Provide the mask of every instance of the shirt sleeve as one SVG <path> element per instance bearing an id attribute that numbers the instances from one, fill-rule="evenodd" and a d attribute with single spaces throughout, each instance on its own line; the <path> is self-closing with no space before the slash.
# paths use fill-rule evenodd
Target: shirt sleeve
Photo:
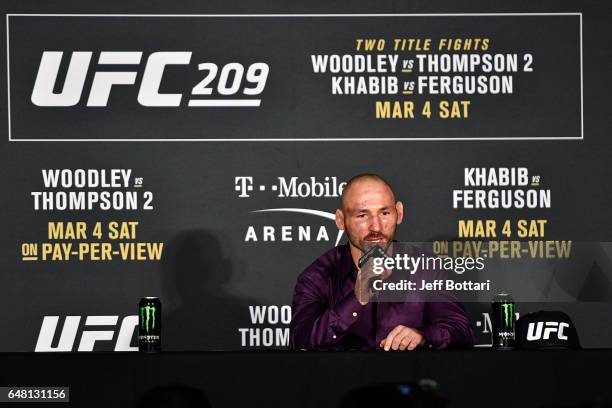
<path id="1" fill-rule="evenodd" d="M 443 294 L 447 299 L 438 299 L 438 301 L 425 303 L 424 316 L 425 325 L 421 328 L 428 344 L 433 348 L 439 350 L 449 348 L 466 348 L 473 347 L 474 341 L 474 337 L 471 325 L 463 307 L 455 298 L 452 294 L 447 292 Z"/>
<path id="2" fill-rule="evenodd" d="M 349 329 L 356 321 L 364 307 L 359 302 L 352 291 L 332 307 L 329 303 L 327 293 L 329 289 L 329 285 L 325 278 L 317 274 L 311 273 L 304 273 L 299 277 L 295 288 L 292 306 L 291 335 L 291 348 L 301 350 L 325 349 L 332 348 L 338 345 Z"/>

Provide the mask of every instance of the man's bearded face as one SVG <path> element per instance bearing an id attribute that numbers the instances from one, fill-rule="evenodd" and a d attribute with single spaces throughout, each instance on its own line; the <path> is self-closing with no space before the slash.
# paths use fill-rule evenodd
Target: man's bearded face
<path id="1" fill-rule="evenodd" d="M 344 228 L 347 234 L 350 244 L 364 251 L 375 245 L 385 246 L 394 239 L 397 224 L 401 223 L 403 215 L 403 208 L 401 203 L 396 203 L 394 195 L 390 188 L 382 182 L 374 180 L 363 180 L 351 185 L 349 191 L 346 191 L 343 197 L 343 204 L 342 209 Z"/>

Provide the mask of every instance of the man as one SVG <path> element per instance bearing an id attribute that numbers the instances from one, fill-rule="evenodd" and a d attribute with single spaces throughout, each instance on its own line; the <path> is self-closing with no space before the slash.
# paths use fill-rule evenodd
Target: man
<path id="1" fill-rule="evenodd" d="M 371 350 L 382 348 L 386 351 L 393 350 L 413 350 L 420 346 L 438 349 L 473 346 L 474 339 L 470 324 L 461 305 L 452 298 L 445 302 L 373 302 L 371 298 L 360 297 L 360 284 L 362 272 L 357 266 L 365 248 L 374 245 L 385 247 L 394 240 L 397 225 L 402 222 L 404 209 L 402 203 L 396 200 L 393 190 L 385 180 L 375 174 L 363 174 L 350 179 L 342 193 L 341 208 L 336 211 L 336 226 L 347 233 L 349 244 L 336 247 L 323 255 L 300 274 L 295 288 L 292 308 L 291 337 L 291 348 L 312 350 L 321 349 L 344 350 L 350 349 Z"/>

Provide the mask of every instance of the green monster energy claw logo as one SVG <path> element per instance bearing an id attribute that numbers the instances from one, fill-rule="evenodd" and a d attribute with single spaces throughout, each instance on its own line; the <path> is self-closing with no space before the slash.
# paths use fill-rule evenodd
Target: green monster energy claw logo
<path id="1" fill-rule="evenodd" d="M 147 333 L 149 333 L 151 329 L 155 329 L 155 318 L 156 306 L 143 306 L 145 307 L 140 307 L 141 327 Z M 151 327 L 148 326 L 151 321 Z"/>
<path id="2" fill-rule="evenodd" d="M 504 319 L 505 325 L 511 329 L 513 328 L 513 320 L 512 318 L 514 314 L 514 304 L 510 303 L 504 303 L 506 304 L 502 304 L 502 306 L 504 310 Z"/>

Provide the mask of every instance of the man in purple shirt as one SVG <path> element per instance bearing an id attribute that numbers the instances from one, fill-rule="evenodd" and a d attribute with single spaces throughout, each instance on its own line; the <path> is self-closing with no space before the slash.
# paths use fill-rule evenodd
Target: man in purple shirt
<path id="1" fill-rule="evenodd" d="M 386 247 L 395 237 L 396 226 L 401 223 L 403 216 L 403 204 L 395 199 L 393 191 L 387 182 L 379 176 L 372 174 L 362 174 L 351 179 L 345 187 L 342 196 L 341 208 L 336 211 L 336 226 L 347 233 L 349 244 L 336 247 L 324 254 L 302 272 L 298 278 L 293 297 L 291 331 L 291 345 L 293 349 L 320 350 L 373 350 L 381 348 L 385 350 L 413 350 L 418 347 L 441 349 L 452 347 L 471 347 L 475 339 L 463 307 L 449 293 L 445 302 L 374 302 L 371 296 L 363 297 L 360 286 L 362 272 L 357 266 L 365 248 L 375 245 Z"/>

